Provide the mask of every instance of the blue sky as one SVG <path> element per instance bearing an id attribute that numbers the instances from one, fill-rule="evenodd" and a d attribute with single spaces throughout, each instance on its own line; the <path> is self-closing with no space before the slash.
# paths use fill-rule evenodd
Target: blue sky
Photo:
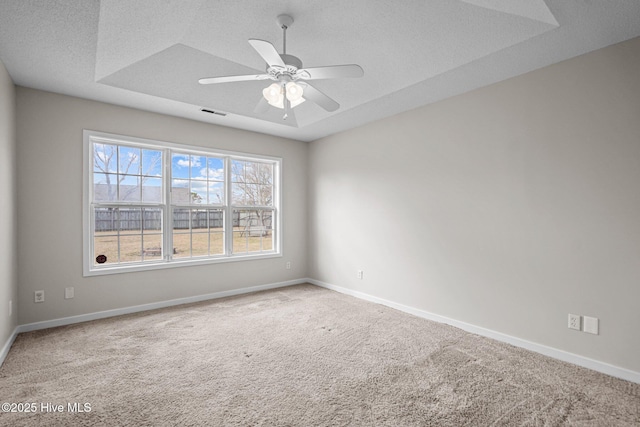
<path id="1" fill-rule="evenodd" d="M 162 151 L 132 147 L 95 143 L 94 148 L 94 185 L 120 184 L 120 200 L 139 201 L 141 194 L 144 202 L 161 202 L 161 191 L 145 191 L 145 187 L 162 188 Z M 171 188 L 187 189 L 192 196 L 191 202 L 202 204 L 224 204 L 224 160 L 221 158 L 173 152 L 171 156 Z M 244 191 L 239 187 L 248 186 L 256 187 L 256 183 L 244 184 L 246 167 L 268 168 L 272 175 L 272 165 L 238 160 L 233 160 L 232 175 L 234 203 L 243 203 Z M 115 186 L 106 200 L 115 200 Z M 101 191 L 101 197 L 107 197 L 107 192 Z M 153 193 L 153 200 L 144 199 Z"/>

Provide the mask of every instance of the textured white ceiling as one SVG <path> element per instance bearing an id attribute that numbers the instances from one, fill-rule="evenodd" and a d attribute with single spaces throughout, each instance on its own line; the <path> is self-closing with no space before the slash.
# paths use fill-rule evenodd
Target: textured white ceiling
<path id="1" fill-rule="evenodd" d="M 100 0 L 14 1 L 0 0 L 0 57 L 16 84 L 302 140 L 312 140 L 530 71 L 577 55 L 640 35 L 640 0 L 420 0 L 412 1 L 332 0 L 303 2 L 251 0 L 228 2 L 197 0 Z M 250 38 L 267 40 L 282 50 L 282 32 L 274 21 L 281 12 L 290 14 L 296 20 L 287 33 L 287 53 L 300 57 L 306 67 L 358 63 L 365 71 L 363 78 L 316 81 L 314 85 L 341 104 L 341 108 L 331 114 L 309 101 L 295 108 L 296 121 L 282 121 L 282 110 L 272 108 L 264 115 L 253 111 L 268 80 L 202 86 L 197 83 L 198 78 L 264 72 L 264 62 L 246 41 Z M 199 111 L 203 107 L 228 113 L 226 117 L 210 115 Z"/>

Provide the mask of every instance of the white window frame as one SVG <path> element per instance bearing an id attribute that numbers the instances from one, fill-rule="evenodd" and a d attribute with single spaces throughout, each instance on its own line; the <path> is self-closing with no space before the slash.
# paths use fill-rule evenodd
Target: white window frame
<path id="1" fill-rule="evenodd" d="M 92 276 L 198 265 L 282 257 L 282 158 L 222 150 L 205 147 L 119 135 L 90 130 L 83 130 L 83 216 L 82 220 L 83 234 L 83 277 Z M 94 265 L 93 237 L 94 233 L 93 206 L 93 142 L 101 142 L 107 144 L 125 145 L 162 151 L 163 161 L 163 199 L 161 203 L 127 202 L 110 203 L 106 202 L 101 205 L 138 206 L 161 207 L 163 211 L 162 231 L 163 247 L 163 255 L 162 260 L 99 266 Z M 190 205 L 190 208 L 203 209 L 222 209 L 224 213 L 224 231 L 225 235 L 224 254 L 194 258 L 173 258 L 172 242 L 173 210 L 176 205 L 171 204 L 171 152 L 224 158 L 225 168 L 225 199 L 223 204 Z M 232 254 L 233 228 L 233 209 L 243 209 L 243 207 L 233 205 L 231 195 L 231 159 L 258 162 L 267 162 L 273 164 L 273 206 L 267 209 L 273 209 L 273 249 L 269 251 L 237 254 Z"/>

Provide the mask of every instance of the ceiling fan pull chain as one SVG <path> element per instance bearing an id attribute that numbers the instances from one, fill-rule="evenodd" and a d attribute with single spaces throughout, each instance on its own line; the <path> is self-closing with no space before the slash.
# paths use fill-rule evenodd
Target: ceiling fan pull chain
<path id="1" fill-rule="evenodd" d="M 283 100 L 284 102 L 284 111 L 283 120 L 285 120 L 288 118 L 289 114 L 290 104 L 288 99 L 285 95 Z M 284 86 L 285 90 L 285 94 L 286 93 L 286 85 Z"/>

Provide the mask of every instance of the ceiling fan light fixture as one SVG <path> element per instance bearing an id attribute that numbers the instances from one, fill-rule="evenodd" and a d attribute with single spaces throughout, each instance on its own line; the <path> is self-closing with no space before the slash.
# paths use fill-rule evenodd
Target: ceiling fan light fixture
<path id="1" fill-rule="evenodd" d="M 270 105 L 280 109 L 284 109 L 284 97 L 286 96 L 290 103 L 292 109 L 306 100 L 303 97 L 303 88 L 299 85 L 289 81 L 284 87 L 279 83 L 273 83 L 262 91 L 264 97 Z"/>
<path id="2" fill-rule="evenodd" d="M 282 86 L 278 83 L 274 83 L 269 86 L 263 90 L 263 95 L 270 105 L 280 108 L 283 108 L 283 103 L 284 95 Z"/>
<path id="3" fill-rule="evenodd" d="M 286 95 L 288 100 L 293 104 L 293 103 L 302 99 L 303 93 L 303 88 L 299 85 L 293 82 L 290 82 L 286 84 Z"/>

